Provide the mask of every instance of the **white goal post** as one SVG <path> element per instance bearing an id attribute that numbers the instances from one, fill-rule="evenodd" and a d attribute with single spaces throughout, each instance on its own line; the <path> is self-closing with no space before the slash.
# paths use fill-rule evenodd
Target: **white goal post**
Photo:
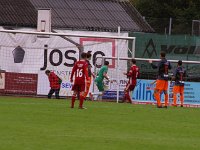
<path id="1" fill-rule="evenodd" d="M 61 33 L 45 32 L 36 32 L 30 31 L 14 30 L 0 30 L 0 32 L 11 33 L 15 33 L 28 34 L 43 35 L 47 35 L 62 36 L 78 37 L 86 37 L 101 38 L 117 39 L 129 40 L 133 40 L 137 39 L 135 37 L 131 37 L 117 36 L 111 36 L 101 35 L 85 34 L 79 34 L 65 33 Z"/>

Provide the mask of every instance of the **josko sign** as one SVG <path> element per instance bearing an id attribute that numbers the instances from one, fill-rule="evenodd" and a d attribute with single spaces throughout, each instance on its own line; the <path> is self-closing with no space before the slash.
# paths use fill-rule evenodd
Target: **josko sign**
<path id="1" fill-rule="evenodd" d="M 97 57 L 106 56 L 112 57 L 116 57 L 117 49 L 120 51 L 120 57 L 128 57 L 128 42 L 124 40 L 107 39 L 99 38 L 68 37 L 60 36 L 50 36 L 49 38 L 45 38 L 37 37 L 37 35 L 25 34 L 20 34 L 0 33 L 0 39 L 1 37 L 0 46 L 1 46 L 0 51 L 0 66 L 8 72 L 25 73 L 29 73 L 38 74 L 38 81 L 37 94 L 42 95 L 46 95 L 49 90 L 49 84 L 48 79 L 44 72 L 46 69 L 54 71 L 58 76 L 62 78 L 63 82 L 62 81 L 60 95 L 65 96 L 71 95 L 71 83 L 69 82 L 69 78 L 71 74 L 71 70 L 74 64 L 79 58 L 79 51 L 92 51 L 93 56 L 91 62 L 93 66 Z M 116 36 L 116 33 L 98 32 L 92 32 L 70 31 L 65 31 L 57 30 L 57 32 L 61 33 L 92 34 L 96 35 L 97 34 L 113 36 Z M 116 70 L 116 64 L 115 60 L 109 60 L 110 64 L 109 68 L 110 72 Z M 97 67 L 100 67 L 101 60 L 97 60 Z M 123 68 L 127 68 L 126 63 L 121 64 Z M 128 36 L 128 33 L 124 33 L 120 36 Z M 25 30 L 34 31 L 31 29 L 27 29 Z"/>

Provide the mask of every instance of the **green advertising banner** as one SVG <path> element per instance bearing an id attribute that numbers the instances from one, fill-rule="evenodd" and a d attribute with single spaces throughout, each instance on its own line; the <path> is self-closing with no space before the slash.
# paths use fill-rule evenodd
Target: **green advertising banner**
<path id="1" fill-rule="evenodd" d="M 132 33 L 128 36 L 136 37 L 136 45 L 135 57 L 140 58 L 158 59 L 160 56 L 160 52 L 162 51 L 166 52 L 166 57 L 167 59 L 176 60 L 183 60 L 200 61 L 200 37 L 193 36 L 177 35 L 167 36 L 169 35 L 162 35 L 150 33 Z M 142 76 L 144 78 L 151 79 L 155 77 L 155 70 L 153 70 L 148 62 L 140 61 L 141 62 L 137 62 L 141 70 Z M 187 70 L 188 74 L 195 75 L 200 77 L 200 65 L 198 64 L 183 64 L 184 66 Z M 173 67 L 177 66 L 173 63 Z M 174 70 L 172 69 L 171 73 Z"/>

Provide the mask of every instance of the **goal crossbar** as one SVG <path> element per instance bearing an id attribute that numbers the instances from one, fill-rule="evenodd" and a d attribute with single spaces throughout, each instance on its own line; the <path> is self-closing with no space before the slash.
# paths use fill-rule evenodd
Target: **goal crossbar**
<path id="1" fill-rule="evenodd" d="M 118 60 L 116 59 L 123 60 L 129 60 L 133 59 L 133 58 L 127 57 L 118 57 L 120 58 L 116 57 L 112 57 L 102 56 L 101 57 L 97 57 L 98 60 L 98 58 L 107 59 L 114 59 Z M 161 60 L 162 59 L 154 59 L 140 58 L 134 58 L 136 60 L 141 61 L 147 61 L 151 60 L 155 62 L 157 62 Z M 189 63 L 196 64 L 200 64 L 200 61 L 194 61 L 182 60 L 183 63 Z M 168 60 L 169 62 L 176 63 L 179 61 L 177 60 Z"/>
<path id="2" fill-rule="evenodd" d="M 66 33 L 62 33 L 46 32 L 37 32 L 29 31 L 13 30 L 0 30 L 0 32 L 9 33 L 13 33 L 17 34 L 15 33 L 24 34 L 28 34 L 43 35 L 49 35 L 60 36 L 64 36 L 79 37 L 86 37 L 101 38 L 106 38 L 115 39 L 130 40 L 135 40 L 135 37 L 131 37 L 117 36 L 100 35 L 84 34 L 78 34 Z"/>

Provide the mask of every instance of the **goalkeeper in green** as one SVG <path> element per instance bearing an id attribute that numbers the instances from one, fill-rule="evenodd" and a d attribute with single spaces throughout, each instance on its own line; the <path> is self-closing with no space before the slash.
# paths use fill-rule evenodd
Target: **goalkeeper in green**
<path id="1" fill-rule="evenodd" d="M 99 71 L 97 76 L 95 80 L 95 83 L 99 91 L 99 93 L 90 93 L 90 98 L 93 99 L 93 95 L 96 94 L 98 95 L 97 99 L 101 100 L 102 98 L 102 96 L 105 90 L 104 87 L 104 81 L 103 81 L 105 77 L 109 82 L 110 80 L 107 74 L 108 70 L 108 67 L 109 63 L 110 62 L 106 61 L 104 62 L 104 66 L 101 67 L 100 71 Z"/>

